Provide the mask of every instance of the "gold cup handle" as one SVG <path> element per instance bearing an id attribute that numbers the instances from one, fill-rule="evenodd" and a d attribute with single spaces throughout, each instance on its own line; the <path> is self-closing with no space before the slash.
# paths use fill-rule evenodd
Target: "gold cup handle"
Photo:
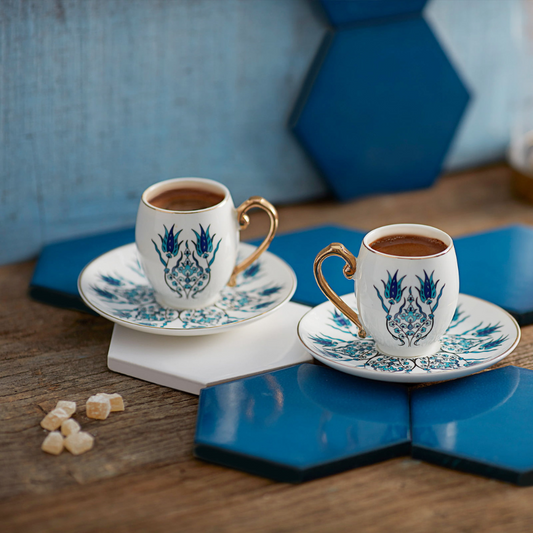
<path id="1" fill-rule="evenodd" d="M 270 219 L 270 228 L 267 235 L 261 244 L 254 252 L 235 267 L 228 283 L 229 286 L 235 286 L 237 275 L 251 265 L 268 247 L 274 237 L 278 227 L 278 213 L 274 206 L 264 198 L 257 196 L 253 196 L 241 204 L 237 209 L 237 219 L 240 226 L 240 230 L 247 228 L 250 221 L 249 217 L 246 213 L 250 210 L 256 208 L 263 209 L 268 215 Z"/>
<path id="2" fill-rule="evenodd" d="M 334 256 L 340 256 L 346 263 L 343 269 L 343 273 L 347 279 L 352 279 L 356 271 L 356 257 L 351 253 L 340 243 L 332 243 L 322 250 L 316 257 L 314 263 L 314 273 L 316 281 L 319 287 L 328 299 L 346 316 L 358 327 L 358 337 L 365 338 L 367 334 L 362 325 L 356 312 L 345 303 L 332 289 L 327 282 L 322 272 L 322 263 L 327 257 Z"/>

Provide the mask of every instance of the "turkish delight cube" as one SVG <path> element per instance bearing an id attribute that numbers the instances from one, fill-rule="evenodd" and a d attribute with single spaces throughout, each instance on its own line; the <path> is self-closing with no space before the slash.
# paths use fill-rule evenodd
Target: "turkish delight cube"
<path id="1" fill-rule="evenodd" d="M 116 412 L 125 410 L 123 399 L 121 395 L 117 393 L 112 394 L 102 393 L 98 393 L 98 395 L 106 397 L 109 399 L 111 407 L 111 412 Z"/>
<path id="2" fill-rule="evenodd" d="M 49 433 L 43 442 L 41 448 L 44 452 L 55 455 L 59 455 L 63 450 L 64 444 L 64 440 L 62 435 L 58 431 L 54 431 Z"/>
<path id="3" fill-rule="evenodd" d="M 94 442 L 93 436 L 86 432 L 81 431 L 79 432 L 70 434 L 69 436 L 64 439 L 64 444 L 68 451 L 74 455 L 79 455 L 84 453 L 92 449 Z"/>
<path id="4" fill-rule="evenodd" d="M 71 434 L 79 432 L 81 428 L 79 424 L 76 420 L 72 419 L 67 419 L 69 420 L 64 421 L 61 426 L 61 433 L 65 436 L 67 436 Z"/>
<path id="5" fill-rule="evenodd" d="M 69 417 L 73 415 L 76 411 L 76 404 L 75 402 L 67 401 L 58 401 L 56 408 L 62 408 L 69 416 Z"/>
<path id="6" fill-rule="evenodd" d="M 94 419 L 105 420 L 108 416 L 111 410 L 110 400 L 104 396 L 100 395 L 95 395 L 90 397 L 87 401 L 86 406 L 86 413 L 88 417 Z"/>
<path id="7" fill-rule="evenodd" d="M 45 430 L 53 431 L 60 427 L 63 421 L 67 420 L 70 416 L 61 408 L 55 408 L 46 415 L 40 424 Z"/>

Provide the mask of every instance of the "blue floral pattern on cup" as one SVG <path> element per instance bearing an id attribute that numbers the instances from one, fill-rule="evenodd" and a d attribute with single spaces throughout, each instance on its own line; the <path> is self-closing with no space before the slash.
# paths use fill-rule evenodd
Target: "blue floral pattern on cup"
<path id="1" fill-rule="evenodd" d="M 183 241 L 178 241 L 183 228 L 174 233 L 175 224 L 168 230 L 164 225 L 165 235 L 158 234 L 161 241 L 161 250 L 152 238 L 155 249 L 164 268 L 163 271 L 166 284 L 171 291 L 177 294 L 179 298 L 193 299 L 209 285 L 211 278 L 211 267 L 215 260 L 222 238 L 214 245 L 215 233 L 210 237 L 210 225 L 206 231 L 200 223 L 199 232 L 193 229 L 196 239 L 189 248 L 189 240 L 185 240 L 185 245 L 179 256 L 171 266 L 171 261 L 178 256 Z"/>
<path id="2" fill-rule="evenodd" d="M 499 322 L 494 324 L 486 324 L 482 321 L 472 327 L 461 330 L 461 324 L 472 318 L 459 306 L 446 333 L 441 339 L 441 347 L 437 354 L 410 359 L 393 357 L 382 354 L 378 351 L 372 338 L 358 339 L 357 334 L 357 327 L 337 310 L 329 311 L 329 322 L 324 325 L 321 331 L 309 336 L 309 340 L 314 344 L 314 348 L 323 356 L 331 361 L 346 362 L 353 367 L 370 369 L 377 372 L 396 373 L 407 373 L 418 372 L 429 373 L 473 366 L 484 362 L 508 340 L 509 336 L 500 333 L 502 326 Z M 384 293 L 393 300 L 406 289 L 399 288 L 401 280 L 396 282 L 396 295 L 393 288 L 395 276 L 389 276 L 392 290 Z M 334 335 L 334 331 L 342 332 L 342 335 Z"/>
<path id="3" fill-rule="evenodd" d="M 441 287 L 437 295 L 439 280 L 433 282 L 434 270 L 429 276 L 424 269 L 424 279 L 417 275 L 421 287 L 414 287 L 415 291 L 418 291 L 418 296 L 413 296 L 413 286 L 408 288 L 408 295 L 403 297 L 407 287 L 402 287 L 402 283 L 406 276 L 405 275 L 398 279 L 398 269 L 393 276 L 387 270 L 388 278 L 387 282 L 381 279 L 383 286 L 383 297 L 378 288 L 374 286 L 382 307 L 386 314 L 386 327 L 391 336 L 398 341 L 399 346 L 416 346 L 429 335 L 433 328 L 435 315 L 434 314 L 438 307 L 445 285 Z"/>

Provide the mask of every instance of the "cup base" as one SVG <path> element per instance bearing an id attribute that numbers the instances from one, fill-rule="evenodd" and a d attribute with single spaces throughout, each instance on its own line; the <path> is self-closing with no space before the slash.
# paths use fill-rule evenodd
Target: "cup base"
<path id="1" fill-rule="evenodd" d="M 419 346 L 406 348 L 402 350 L 398 348 L 394 349 L 387 348 L 383 348 L 380 344 L 376 343 L 377 350 L 384 355 L 397 358 L 402 358 L 406 359 L 411 358 L 415 358 L 423 356 L 429 356 L 433 355 L 438 352 L 441 346 L 440 341 L 433 342 L 434 343 L 420 347 Z"/>
<path id="2" fill-rule="evenodd" d="M 190 310 L 196 310 L 205 308 L 214 304 L 219 300 L 220 294 L 215 295 L 212 299 L 204 301 L 198 303 L 193 301 L 189 301 L 181 302 L 167 299 L 156 293 L 155 298 L 157 302 L 161 307 L 174 309 L 179 311 Z"/>

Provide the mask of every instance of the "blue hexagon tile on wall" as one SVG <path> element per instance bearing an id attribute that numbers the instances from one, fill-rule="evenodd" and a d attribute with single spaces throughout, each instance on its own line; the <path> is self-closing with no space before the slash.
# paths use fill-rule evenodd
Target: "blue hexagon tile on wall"
<path id="1" fill-rule="evenodd" d="M 533 411 L 531 407 L 533 399 L 533 371 L 512 366 L 508 366 L 461 379 L 429 387 L 414 390 L 411 394 L 412 457 L 439 465 L 522 485 L 533 485 Z"/>
<path id="2" fill-rule="evenodd" d="M 445 157 L 467 105 L 470 95 L 421 14 L 358 24 L 328 32 L 311 68 L 289 122 L 298 140 L 321 172 L 338 198 L 345 200 L 364 195 L 408 190 L 430 186 L 438 176 Z M 348 1 L 346 5 L 357 4 L 358 0 Z M 348 15 L 335 12 L 341 18 Z"/>
<path id="3" fill-rule="evenodd" d="M 284 369 L 207 388 L 201 391 L 195 440 L 195 455 L 199 458 L 273 479 L 288 482 L 300 482 L 407 454 L 410 448 L 409 409 L 407 388 L 399 384 L 372 381 L 347 375 L 319 365 L 303 364 Z"/>
<path id="4" fill-rule="evenodd" d="M 427 0 L 319 0 L 328 18 L 332 25 L 338 28 L 350 24 L 363 21 L 417 13 L 421 12 Z"/>

